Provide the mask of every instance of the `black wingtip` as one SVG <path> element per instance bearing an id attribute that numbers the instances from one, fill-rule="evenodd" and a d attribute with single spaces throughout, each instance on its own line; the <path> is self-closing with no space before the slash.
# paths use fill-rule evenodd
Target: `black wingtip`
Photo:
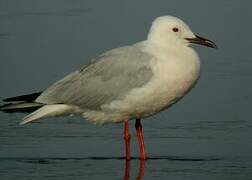
<path id="1" fill-rule="evenodd" d="M 24 113 L 30 113 L 38 109 L 43 106 L 43 104 L 37 103 L 17 102 L 19 103 L 8 103 L 0 106 L 0 111 L 7 113 L 17 113 L 15 112 Z"/>
<path id="2" fill-rule="evenodd" d="M 21 101 L 30 102 L 34 101 L 42 92 L 38 92 L 34 93 L 25 95 L 18 96 L 4 99 L 1 101 L 8 102 Z"/>

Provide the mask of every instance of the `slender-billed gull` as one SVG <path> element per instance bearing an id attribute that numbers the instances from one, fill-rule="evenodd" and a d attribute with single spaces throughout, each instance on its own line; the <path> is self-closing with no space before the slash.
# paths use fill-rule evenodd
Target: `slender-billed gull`
<path id="1" fill-rule="evenodd" d="M 25 124 L 42 118 L 75 115 L 84 117 L 86 119 L 98 124 L 124 122 L 124 135 L 126 150 L 126 159 L 130 160 L 130 147 L 129 120 L 136 119 L 135 125 L 140 151 L 140 159 L 145 159 L 147 158 L 144 146 L 144 142 L 141 123 L 140 119 L 153 115 L 169 107 L 175 103 L 188 93 L 196 83 L 199 78 L 200 72 L 200 63 L 198 55 L 191 47 L 192 44 L 199 44 L 213 48 L 217 48 L 216 44 L 209 40 L 194 34 L 186 24 L 181 20 L 175 17 L 169 16 L 162 16 L 154 20 L 150 29 L 147 39 L 132 45 L 117 48 L 108 51 L 92 59 L 89 64 L 65 77 L 61 80 L 55 83 L 43 92 L 35 93 L 6 99 L 2 101 L 9 102 L 9 104 L 2 105 L 1 110 L 7 112 L 33 112 L 24 118 L 21 124 Z"/>

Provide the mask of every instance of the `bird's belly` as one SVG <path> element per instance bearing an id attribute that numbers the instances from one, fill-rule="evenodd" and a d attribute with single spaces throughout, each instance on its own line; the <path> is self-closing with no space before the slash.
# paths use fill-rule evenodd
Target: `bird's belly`
<path id="1" fill-rule="evenodd" d="M 164 85 L 159 86 L 159 88 L 151 90 L 153 91 L 149 93 L 153 95 L 148 96 L 151 98 L 147 98 L 144 103 L 137 103 L 136 101 L 136 109 L 139 109 L 139 111 L 135 113 L 141 117 L 146 117 L 157 113 L 167 108 L 175 103 L 187 94 L 192 88 L 195 84 L 197 79 L 196 79 L 192 81 L 183 81 L 174 83 L 170 83 L 170 86 Z"/>
<path id="2" fill-rule="evenodd" d="M 134 113 L 130 114 L 133 116 L 140 117 L 147 117 L 151 115 L 155 114 L 161 111 L 162 110 L 167 108 L 179 100 L 186 95 L 187 92 L 192 88 L 196 81 L 192 82 L 188 82 L 184 81 L 183 83 L 179 84 L 174 84 L 171 88 L 171 86 L 168 87 L 164 85 L 163 86 L 159 86 L 159 88 L 151 90 L 150 91 L 148 96 L 144 96 L 144 94 L 141 98 L 140 95 L 138 97 L 143 100 L 138 101 L 136 97 L 136 99 L 133 106 L 130 111 Z"/>

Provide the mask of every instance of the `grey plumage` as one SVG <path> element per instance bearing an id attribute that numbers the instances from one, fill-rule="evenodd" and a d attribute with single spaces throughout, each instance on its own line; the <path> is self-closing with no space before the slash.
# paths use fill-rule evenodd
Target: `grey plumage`
<path id="1" fill-rule="evenodd" d="M 42 93 L 36 100 L 36 102 L 47 104 L 65 104 L 78 106 L 79 108 L 93 110 L 100 110 L 101 105 L 123 98 L 125 94 L 129 92 L 131 89 L 140 87 L 148 83 L 152 76 L 153 75 L 150 63 L 153 57 L 142 51 L 138 44 L 133 46 L 129 46 L 123 47 L 109 51 L 91 60 L 91 63 L 80 70 L 72 73 L 54 84 Z"/>

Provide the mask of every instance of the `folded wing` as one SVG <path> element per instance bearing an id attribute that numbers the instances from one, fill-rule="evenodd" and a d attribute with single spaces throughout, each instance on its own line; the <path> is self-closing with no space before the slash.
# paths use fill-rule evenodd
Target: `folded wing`
<path id="1" fill-rule="evenodd" d="M 74 105 L 84 109 L 95 110 L 99 110 L 102 105 L 124 97 L 129 91 L 135 88 L 141 87 L 148 83 L 152 77 L 152 70 L 150 67 L 151 60 L 153 60 L 152 56 L 142 51 L 138 48 L 130 46 L 131 47 L 124 47 L 107 52 L 92 60 L 90 64 L 79 71 L 74 72 L 54 84 L 41 94 L 36 100 L 36 102 L 47 104 L 61 104 Z"/>

